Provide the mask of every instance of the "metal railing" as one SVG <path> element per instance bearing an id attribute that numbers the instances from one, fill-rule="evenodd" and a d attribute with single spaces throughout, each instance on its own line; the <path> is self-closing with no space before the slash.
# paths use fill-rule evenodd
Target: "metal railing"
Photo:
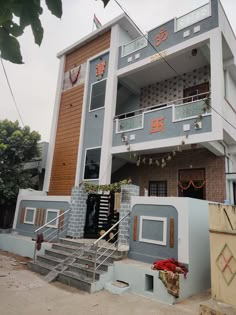
<path id="1" fill-rule="evenodd" d="M 158 110 L 162 110 L 168 107 L 172 107 L 174 120 L 179 120 L 195 116 L 202 114 L 211 113 L 210 98 L 210 90 L 209 92 L 199 93 L 199 94 L 178 99 L 164 103 L 157 104 L 125 113 L 115 116 L 114 120 L 116 121 L 116 133 L 127 131 L 134 129 L 139 129 L 143 128 L 143 115 L 147 112 Z M 183 106 L 182 108 L 179 106 Z"/>
<path id="2" fill-rule="evenodd" d="M 206 4 L 180 17 L 176 18 L 175 23 L 175 32 L 176 32 L 187 27 L 200 21 L 210 16 L 211 14 L 211 4 L 209 3 Z"/>
<path id="3" fill-rule="evenodd" d="M 62 235 L 66 233 L 66 228 L 68 224 L 69 219 L 69 215 L 67 214 L 72 210 L 70 209 L 69 209 L 59 215 L 46 223 L 45 224 L 34 231 L 35 236 L 34 241 L 35 239 L 34 258 L 34 262 L 36 258 L 36 253 L 38 242 L 57 242 Z"/>
<path id="4" fill-rule="evenodd" d="M 122 46 L 121 57 L 124 57 L 141 49 L 147 46 L 148 43 L 147 38 L 148 35 L 144 35 Z"/>
<path id="5" fill-rule="evenodd" d="M 118 250 L 122 244 L 118 241 L 120 241 L 119 234 L 119 230 L 117 227 L 117 231 L 113 234 L 114 229 L 126 218 L 130 215 L 130 212 L 129 212 L 120 219 L 109 229 L 99 238 L 93 243 L 91 247 L 95 250 L 94 264 L 93 273 L 93 281 L 95 281 L 96 272 L 101 265 L 106 262 L 108 258 L 112 256 Z M 108 240 L 105 240 L 105 238 L 108 234 L 109 236 Z M 98 244 L 102 242 L 104 242 L 100 245 Z"/>

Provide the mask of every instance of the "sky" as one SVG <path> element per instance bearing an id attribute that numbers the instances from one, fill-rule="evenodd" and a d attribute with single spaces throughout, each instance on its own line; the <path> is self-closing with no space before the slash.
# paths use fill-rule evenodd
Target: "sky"
<path id="1" fill-rule="evenodd" d="M 24 62 L 22 66 L 3 61 L 18 108 L 24 124 L 30 126 L 31 130 L 37 130 L 41 135 L 41 141 L 49 141 L 56 88 L 59 65 L 59 59 L 56 57 L 57 53 L 79 40 L 94 30 L 93 23 L 93 15 L 95 14 L 103 25 L 123 12 L 114 0 L 111 0 L 105 9 L 101 0 L 62 0 L 63 6 L 63 15 L 61 19 L 54 17 L 44 6 L 44 11 L 41 17 L 41 21 L 44 28 L 44 36 L 43 41 L 40 47 L 35 44 L 30 27 L 28 27 L 23 35 L 19 38 Z M 129 0 L 117 0 L 143 32 L 145 32 L 171 19 L 182 15 L 208 2 L 208 0 Z M 15 106 L 7 84 L 1 64 L 0 65 L 0 120 L 7 119 L 13 121 L 20 119 Z M 236 21 L 235 17 L 236 7 L 236 0 L 220 0 L 223 6 L 233 29 L 236 35 Z"/>

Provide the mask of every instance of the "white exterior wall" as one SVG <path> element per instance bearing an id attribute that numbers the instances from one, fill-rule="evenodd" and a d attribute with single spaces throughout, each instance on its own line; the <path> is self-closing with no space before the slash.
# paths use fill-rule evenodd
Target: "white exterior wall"
<path id="1" fill-rule="evenodd" d="M 109 60 L 109 66 L 107 80 L 106 92 L 105 105 L 105 109 L 103 133 L 102 146 L 101 152 L 100 167 L 99 180 L 99 184 L 108 184 L 110 183 L 112 163 L 112 157 L 111 153 L 113 130 L 113 119 L 115 115 L 116 102 L 117 94 L 117 80 L 116 71 L 118 63 L 119 49 L 118 49 L 120 42 L 119 36 L 120 34 L 120 27 L 117 23 L 117 25 L 113 26 L 111 32 L 111 40 Z"/>
<path id="2" fill-rule="evenodd" d="M 64 74 L 65 60 L 65 56 L 64 56 L 60 58 L 60 62 L 58 78 L 57 85 L 53 114 L 51 131 L 49 144 L 48 151 L 46 168 L 44 182 L 43 191 L 47 191 L 49 190 L 49 186 L 51 174 L 52 167 L 55 142 L 57 127 L 59 111 L 60 107 L 61 94 L 63 83 Z"/>

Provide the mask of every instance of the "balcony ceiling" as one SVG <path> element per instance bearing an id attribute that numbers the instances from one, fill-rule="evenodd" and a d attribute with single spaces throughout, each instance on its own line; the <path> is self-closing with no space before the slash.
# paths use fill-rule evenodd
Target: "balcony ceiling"
<path id="1" fill-rule="evenodd" d="M 195 56 L 192 55 L 192 49 L 188 50 L 181 54 L 176 54 L 169 57 L 167 55 L 166 59 L 171 66 L 175 69 L 175 71 L 162 59 L 139 68 L 132 71 L 128 74 L 124 76 L 120 79 L 120 82 L 126 84 L 126 87 L 129 83 L 132 87 L 136 86 L 137 89 L 157 82 L 163 81 L 176 76 L 192 71 L 208 64 L 209 64 L 209 49 L 207 45 L 205 45 L 197 48 L 197 55 Z"/>

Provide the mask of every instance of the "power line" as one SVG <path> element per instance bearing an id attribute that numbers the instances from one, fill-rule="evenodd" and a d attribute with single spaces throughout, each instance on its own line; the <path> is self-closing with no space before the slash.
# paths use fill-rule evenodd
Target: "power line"
<path id="1" fill-rule="evenodd" d="M 24 128 L 24 126 L 25 126 L 21 115 L 14 96 L 13 91 L 10 84 L 6 70 L 3 62 L 2 58 L 0 58 L 1 59 L 1 63 L 3 68 L 4 74 L 9 88 L 13 101 L 18 114 L 21 122 Z"/>
<path id="2" fill-rule="evenodd" d="M 182 75 L 178 73 L 178 72 L 166 59 L 158 50 L 152 43 L 137 24 L 130 16 L 122 6 L 117 0 L 114 0 L 116 3 L 130 20 L 132 21 L 135 26 L 142 35 L 144 37 L 148 40 L 147 41 L 152 48 L 157 52 L 160 57 L 175 73 L 185 84 L 187 88 L 190 87 L 187 83 L 186 85 L 186 81 L 187 80 L 183 79 Z M 207 104 L 205 100 L 203 100 L 208 107 L 209 107 L 215 112 L 226 122 L 234 129 L 236 130 L 236 127 L 231 123 L 221 114 L 214 108 L 209 104 Z"/>

